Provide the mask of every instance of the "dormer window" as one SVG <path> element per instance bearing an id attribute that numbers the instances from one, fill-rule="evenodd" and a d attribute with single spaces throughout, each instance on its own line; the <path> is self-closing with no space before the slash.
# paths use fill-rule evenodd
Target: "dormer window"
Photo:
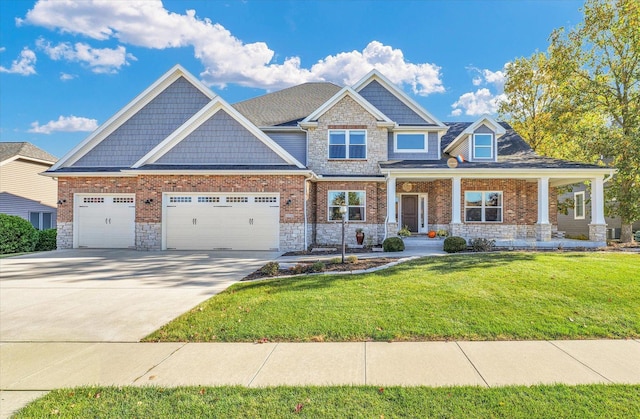
<path id="1" fill-rule="evenodd" d="M 394 152 L 419 152 L 423 153 L 428 151 L 427 138 L 426 133 L 394 133 Z"/>
<path id="2" fill-rule="evenodd" d="M 473 159 L 494 159 L 493 150 L 494 150 L 493 143 L 493 134 L 473 134 Z"/>

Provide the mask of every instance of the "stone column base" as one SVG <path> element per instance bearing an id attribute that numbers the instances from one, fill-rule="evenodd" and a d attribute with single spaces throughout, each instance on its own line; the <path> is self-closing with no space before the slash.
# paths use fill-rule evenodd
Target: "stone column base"
<path id="1" fill-rule="evenodd" d="M 387 224 L 387 237 L 397 237 L 398 229 L 399 231 L 398 224 L 399 223 L 394 222 L 390 222 L 388 223 Z"/>
<path id="2" fill-rule="evenodd" d="M 535 226 L 536 238 L 537 241 L 550 241 L 552 236 L 552 225 L 550 224 L 536 224 Z"/>
<path id="3" fill-rule="evenodd" d="M 450 235 L 453 236 L 458 236 L 462 237 L 465 235 L 464 228 L 464 224 L 460 223 L 451 223 L 450 226 Z"/>
<path id="4" fill-rule="evenodd" d="M 606 224 L 589 224 L 589 240 L 592 241 L 602 242 L 606 242 Z"/>
<path id="5" fill-rule="evenodd" d="M 57 235 L 56 239 L 57 243 L 57 249 L 69 249 L 73 248 L 73 222 L 58 222 L 56 227 L 57 229 Z"/>

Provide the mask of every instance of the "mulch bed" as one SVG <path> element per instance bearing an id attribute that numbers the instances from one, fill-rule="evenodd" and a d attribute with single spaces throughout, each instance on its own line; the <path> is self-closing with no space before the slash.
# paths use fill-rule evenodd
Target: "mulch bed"
<path id="1" fill-rule="evenodd" d="M 325 262 L 325 269 L 321 272 L 345 272 L 363 270 L 385 265 L 398 260 L 397 258 L 379 257 L 381 258 L 375 258 L 359 259 L 355 262 L 335 263 L 331 263 Z M 312 273 L 308 271 L 299 272 L 301 270 L 293 268 L 291 269 L 279 269 L 277 276 L 279 277 L 295 275 L 303 273 Z M 249 281 L 273 276 L 262 273 L 260 268 L 259 269 L 243 278 L 242 281 Z M 316 260 L 297 261 L 297 264 L 306 267 L 311 266 Z"/>

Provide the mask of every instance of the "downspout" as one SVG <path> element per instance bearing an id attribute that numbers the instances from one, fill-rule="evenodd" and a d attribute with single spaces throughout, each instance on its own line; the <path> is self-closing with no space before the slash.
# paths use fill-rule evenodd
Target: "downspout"
<path id="1" fill-rule="evenodd" d="M 388 237 L 388 232 L 389 212 L 389 208 L 387 207 L 385 218 L 384 227 L 384 232 L 383 241 L 387 239 Z M 387 195 L 386 193 L 387 199 L 387 203 L 389 202 L 388 195 L 389 187 L 389 183 L 391 179 L 387 174 Z"/>
<path id="2" fill-rule="evenodd" d="M 614 175 L 614 173 L 612 170 L 607 177 L 603 180 L 603 184 L 608 182 Z"/>
<path id="3" fill-rule="evenodd" d="M 308 194 L 308 188 L 309 178 L 305 178 L 304 183 L 304 206 L 303 210 L 304 216 L 304 221 L 303 226 L 304 224 L 304 250 L 306 251 L 308 248 L 308 236 L 307 232 L 308 228 L 307 216 Z"/>

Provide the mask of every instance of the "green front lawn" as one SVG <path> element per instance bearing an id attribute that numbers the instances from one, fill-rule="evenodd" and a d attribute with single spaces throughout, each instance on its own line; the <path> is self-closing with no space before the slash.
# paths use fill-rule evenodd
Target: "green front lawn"
<path id="1" fill-rule="evenodd" d="M 17 414 L 16 418 L 58 417 L 63 418 L 201 418 L 205 417 L 220 418 L 253 417 L 276 418 L 292 417 L 371 418 L 412 417 L 489 418 L 631 418 L 640 417 L 640 386 L 624 385 L 590 385 L 572 386 L 556 385 L 548 386 L 483 388 L 477 387 L 430 388 L 424 387 L 397 387 L 381 388 L 369 386 L 347 387 L 284 387 L 262 388 L 225 387 L 139 388 L 90 387 L 56 390 L 27 406 Z"/>
<path id="2" fill-rule="evenodd" d="M 148 336 L 146 341 L 256 341 L 262 339 L 273 341 L 459 340 L 639 338 L 640 332 L 640 256 L 635 254 L 594 252 L 566 253 L 504 252 L 424 258 L 374 273 L 359 275 L 321 275 L 278 279 L 236 284 Z"/>

